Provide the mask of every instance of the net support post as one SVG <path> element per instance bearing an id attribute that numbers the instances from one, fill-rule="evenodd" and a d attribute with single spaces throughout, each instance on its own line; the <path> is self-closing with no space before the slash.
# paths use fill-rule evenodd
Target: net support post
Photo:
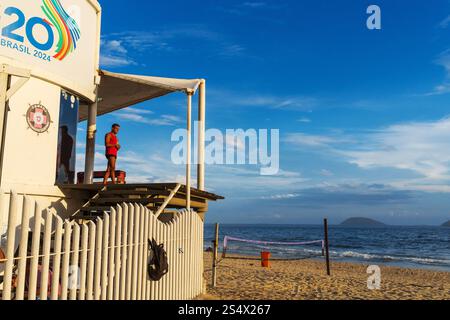
<path id="1" fill-rule="evenodd" d="M 330 262 L 329 247 L 328 227 L 328 219 L 324 219 L 324 231 L 325 249 L 325 253 L 326 265 L 327 275 L 330 276 L 331 276 Z"/>
<path id="2" fill-rule="evenodd" d="M 217 284 L 217 260 L 218 256 L 219 238 L 219 225 L 220 224 L 216 223 L 215 230 L 215 236 L 213 252 L 212 272 L 212 288 L 215 288 Z"/>

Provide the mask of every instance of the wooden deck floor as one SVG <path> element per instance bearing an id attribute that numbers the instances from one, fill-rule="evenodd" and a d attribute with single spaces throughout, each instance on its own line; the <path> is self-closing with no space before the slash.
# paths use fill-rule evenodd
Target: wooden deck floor
<path id="1" fill-rule="evenodd" d="M 118 184 L 114 185 L 110 184 L 108 185 L 106 190 L 111 191 L 115 191 L 136 190 L 141 189 L 158 192 L 159 191 L 169 191 L 176 187 L 177 183 L 139 183 L 137 184 Z M 104 185 L 102 184 L 71 184 L 69 185 L 60 185 L 59 187 L 63 189 L 72 190 L 76 190 L 94 192 L 98 192 L 103 189 Z M 202 198 L 206 200 L 210 200 L 215 201 L 224 199 L 224 197 L 211 193 L 204 191 L 199 190 L 195 188 L 191 188 L 191 195 L 197 197 Z M 186 186 L 182 185 L 179 192 L 185 194 L 186 190 Z"/>
<path id="2" fill-rule="evenodd" d="M 77 191 L 82 191 L 86 198 L 85 203 L 74 216 L 78 217 L 96 216 L 100 213 L 110 210 L 111 207 L 124 202 L 143 205 L 155 211 L 157 211 L 170 196 L 172 191 L 177 187 L 178 183 L 148 183 L 146 184 L 125 184 L 109 185 L 105 186 L 101 184 L 85 184 L 61 185 L 60 188 L 64 190 Z M 200 213 L 205 213 L 208 209 L 208 202 L 220 200 L 224 199 L 224 197 L 211 193 L 193 188 L 191 188 L 191 208 Z M 169 210 L 186 208 L 187 204 L 186 197 L 186 186 L 182 184 L 178 191 L 168 203 L 166 209 Z"/>

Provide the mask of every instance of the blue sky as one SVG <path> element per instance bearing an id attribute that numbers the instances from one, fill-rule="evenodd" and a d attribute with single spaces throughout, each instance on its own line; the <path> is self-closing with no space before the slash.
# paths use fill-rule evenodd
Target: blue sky
<path id="1" fill-rule="evenodd" d="M 178 1 L 156 2 L 128 0 L 125 9 L 119 1 L 103 1 L 102 67 L 110 71 L 182 78 L 206 78 L 208 87 L 207 127 L 223 130 L 230 128 L 280 129 L 280 173 L 274 177 L 260 176 L 258 166 L 207 166 L 207 189 L 225 196 L 227 200 L 209 205 L 208 222 L 242 223 L 318 223 L 326 216 L 335 224 L 350 216 L 364 216 L 395 224 L 439 224 L 450 219 L 450 108 L 450 1 L 434 0 L 432 6 L 424 1 L 277 1 Z M 171 132 L 185 125 L 185 97 L 181 94 L 175 94 L 100 118 L 97 167 L 103 170 L 102 139 L 113 121 L 122 124 L 121 141 L 123 147 L 119 167 L 127 171 L 131 181 L 180 181 L 184 175 L 184 167 L 170 164 Z M 382 30 L 368 30 L 366 9 L 371 4 L 379 4 L 382 14 Z M 79 137 L 79 168 L 81 168 L 84 133 L 81 128 Z"/>

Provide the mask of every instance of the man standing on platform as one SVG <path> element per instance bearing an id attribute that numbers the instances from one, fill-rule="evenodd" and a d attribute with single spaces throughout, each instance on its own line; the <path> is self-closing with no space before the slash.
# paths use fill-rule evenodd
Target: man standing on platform
<path id="1" fill-rule="evenodd" d="M 111 177 L 112 183 L 116 185 L 116 177 L 115 172 L 118 153 L 121 147 L 118 140 L 117 135 L 120 129 L 120 124 L 113 124 L 111 132 L 105 135 L 105 139 L 106 157 L 108 161 L 107 168 L 103 183 L 106 185 L 109 178 Z"/>

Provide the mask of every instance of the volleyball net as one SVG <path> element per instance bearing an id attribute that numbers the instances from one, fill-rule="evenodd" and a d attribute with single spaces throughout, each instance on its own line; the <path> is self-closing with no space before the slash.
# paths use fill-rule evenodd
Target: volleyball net
<path id="1" fill-rule="evenodd" d="M 290 260 L 297 260 L 317 258 L 325 256 L 325 240 L 319 240 L 295 242 L 280 242 L 264 241 L 243 239 L 229 236 L 224 236 L 222 259 L 228 258 L 237 259 L 259 259 L 261 252 L 270 252 L 272 260 L 279 260 L 283 261 Z"/>

